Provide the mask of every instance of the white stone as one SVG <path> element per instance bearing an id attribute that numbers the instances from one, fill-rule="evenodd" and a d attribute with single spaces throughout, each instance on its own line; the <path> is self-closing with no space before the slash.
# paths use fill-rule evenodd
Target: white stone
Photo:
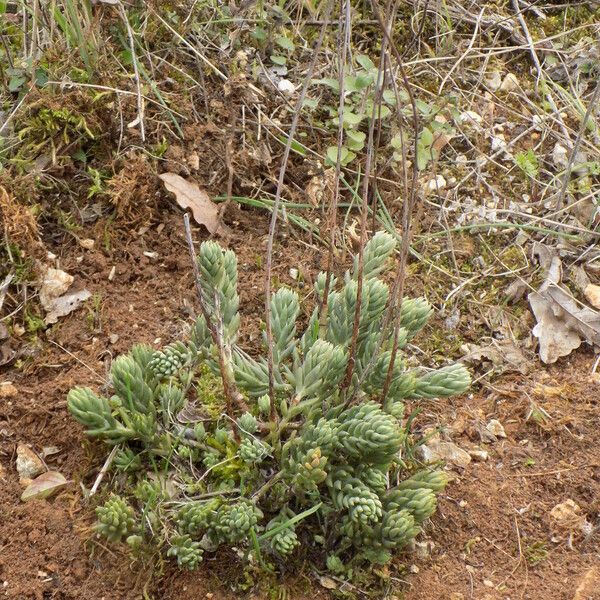
<path id="1" fill-rule="evenodd" d="M 501 75 L 499 71 L 493 71 L 485 81 L 486 84 L 489 89 L 494 92 L 498 90 L 502 83 L 502 79 Z"/>
<path id="2" fill-rule="evenodd" d="M 447 184 L 445 178 L 441 175 L 437 175 L 436 177 L 431 179 L 425 184 L 425 188 L 427 192 L 433 192 L 440 191 L 446 188 Z"/>
<path id="3" fill-rule="evenodd" d="M 84 249 L 91 250 L 93 249 L 95 245 L 95 240 L 93 239 L 87 238 L 85 239 L 80 239 L 79 242 L 80 246 L 84 248 Z"/>
<path id="4" fill-rule="evenodd" d="M 508 73 L 504 78 L 500 86 L 500 91 L 507 92 L 513 91 L 519 88 L 519 83 L 518 79 L 514 73 Z"/>
<path id="5" fill-rule="evenodd" d="M 471 110 L 467 110 L 460 114 L 460 121 L 465 124 L 474 125 L 480 126 L 484 118 L 480 114 L 476 112 Z"/>
<path id="6" fill-rule="evenodd" d="M 31 480 L 46 470 L 43 462 L 29 447 L 20 442 L 17 446 L 16 468 L 21 480 Z"/>
<path id="7" fill-rule="evenodd" d="M 469 450 L 469 453 L 472 458 L 476 461 L 482 462 L 487 461 L 489 457 L 489 453 L 487 451 L 478 449 L 480 450 Z"/>
<path id="8" fill-rule="evenodd" d="M 566 168 L 568 164 L 568 150 L 563 146 L 559 143 L 556 143 L 553 149 L 552 156 L 552 160 L 554 165 L 562 168 Z"/>
<path id="9" fill-rule="evenodd" d="M 292 95 L 296 90 L 296 86 L 290 81 L 286 79 L 281 79 L 278 83 L 278 90 L 286 95 Z"/>
<path id="10" fill-rule="evenodd" d="M 507 146 L 505 139 L 503 134 L 500 134 L 491 136 L 491 150 L 494 152 L 501 150 L 505 150 Z"/>

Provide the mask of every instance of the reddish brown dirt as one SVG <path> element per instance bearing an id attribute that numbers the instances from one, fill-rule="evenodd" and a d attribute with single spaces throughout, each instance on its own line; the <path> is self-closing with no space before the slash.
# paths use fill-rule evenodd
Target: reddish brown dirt
<path id="1" fill-rule="evenodd" d="M 406 600 L 429 600 L 434 598 L 469 599 L 507 599 L 598 600 L 600 595 L 600 449 L 598 445 L 600 425 L 600 380 L 591 375 L 593 357 L 580 354 L 569 361 L 525 379 L 500 381 L 485 393 L 470 400 L 448 401 L 431 407 L 430 423 L 450 427 L 455 442 L 465 448 L 482 446 L 479 430 L 491 419 L 498 419 L 504 424 L 507 438 L 482 445 L 490 452 L 487 462 L 472 462 L 447 490 L 429 534 L 435 545 L 430 558 L 418 561 L 419 574 L 411 578 Z M 591 526 L 588 531 L 561 529 L 550 515 L 551 509 L 569 499 L 576 503 Z M 527 418 L 533 403 L 547 412 L 551 419 L 541 426 Z M 535 544 L 543 544 L 548 556 L 535 565 L 531 554 Z"/>
<path id="2" fill-rule="evenodd" d="M 195 295 L 180 213 L 164 211 L 163 220 L 140 235 L 113 242 L 113 250 L 83 250 L 70 236 L 47 245 L 58 257 L 59 267 L 77 276 L 76 285 L 88 288 L 97 298 L 46 331 L 41 341 L 21 340 L 21 346 L 29 348 L 22 368 L 1 368 L 0 381 L 12 381 L 18 390 L 18 396 L 0 399 L 0 582 L 1 597 L 20 599 L 54 598 L 80 600 L 140 598 L 150 579 L 149 573 L 130 568 L 129 559 L 113 547 L 106 548 L 92 538 L 93 509 L 82 504 L 79 482 L 90 488 L 105 457 L 103 447 L 90 444 L 66 411 L 66 394 L 74 384 L 102 385 L 112 358 L 139 341 L 164 344 L 178 337 L 195 308 Z M 239 262 L 240 295 L 245 316 L 261 315 L 263 270 L 257 265 L 264 251 L 268 221 L 265 215 L 255 215 L 232 208 L 228 217 L 235 229 L 231 237 L 222 241 L 237 251 Z M 45 459 L 49 468 L 60 471 L 73 482 L 66 491 L 53 500 L 20 503 L 21 488 L 15 468 L 16 443 L 24 442 L 40 453 L 45 446 L 57 446 L 60 452 Z M 215 573 L 214 561 L 208 560 L 201 574 L 167 574 L 168 591 L 161 591 L 159 598 L 185 598 L 193 589 L 193 598 L 219 591 L 227 599 L 227 587 Z M 318 268 L 305 244 L 285 235 L 276 251 L 280 267 L 275 272 L 280 282 L 294 284 L 288 270 L 295 257 L 313 272 Z M 260 320 L 249 318 L 243 334 L 245 344 L 252 345 L 258 341 Z M 96 248 L 102 244 L 102 229 L 83 232 L 81 237 L 96 237 Z M 158 252 L 158 258 L 147 258 L 143 252 Z M 112 282 L 108 277 L 113 265 L 117 268 Z M 231 571 L 228 565 L 221 565 L 217 571 Z"/>
<path id="3" fill-rule="evenodd" d="M 153 598 L 180 600 L 187 598 L 237 598 L 242 592 L 233 592 L 227 581 L 238 580 L 243 567 L 232 558 L 207 559 L 199 573 L 168 572 L 152 580 L 148 571 L 132 565 L 116 547 L 104 547 L 91 535 L 92 509 L 81 502 L 80 482 L 90 488 L 104 459 L 103 449 L 88 443 L 66 410 L 65 394 L 75 384 L 101 384 L 112 357 L 140 341 L 167 343 L 177 336 L 193 312 L 195 299 L 180 214 L 164 210 L 162 223 L 154 223 L 144 234 L 113 241 L 111 250 L 102 249 L 102 231 L 87 230 L 81 237 L 96 237 L 96 250 L 82 250 L 71 237 L 54 239 L 48 246 L 59 258 L 62 269 L 77 275 L 78 283 L 99 296 L 97 312 L 92 302 L 50 328 L 22 368 L 0 370 L 0 380 L 12 380 L 19 391 L 16 397 L 0 399 L 0 587 L 2 597 L 18 599 L 123 600 L 142 598 L 145 590 Z M 478 428 L 494 417 L 503 422 L 508 437 L 485 445 L 490 454 L 487 462 L 474 462 L 456 478 L 441 501 L 440 511 L 425 534 L 435 545 L 429 558 L 404 555 L 388 570 L 393 579 L 407 582 L 402 592 L 407 600 L 524 598 L 571 599 L 599 598 L 600 579 L 594 583 L 592 567 L 599 562 L 599 535 L 594 529 L 586 536 L 554 531 L 549 512 L 557 503 L 572 499 L 596 528 L 600 509 L 599 384 L 590 377 L 592 358 L 581 353 L 571 361 L 527 379 L 501 380 L 475 397 L 428 405 L 419 420 L 422 428 L 440 425 L 452 429 L 452 440 L 464 447 L 481 447 Z M 260 316 L 262 307 L 262 272 L 258 258 L 264 254 L 267 226 L 266 217 L 234 209 L 228 218 L 234 233 L 226 243 L 239 252 L 242 307 L 246 316 Z M 73 483 L 55 499 L 24 504 L 18 499 L 22 490 L 15 472 L 15 447 L 20 440 L 40 452 L 44 446 L 57 446 L 60 452 L 45 459 L 49 467 L 63 472 Z M 288 268 L 298 267 L 306 279 L 319 268 L 319 254 L 291 235 L 279 239 L 276 276 L 284 283 L 293 284 Z M 285 585 L 290 597 L 317 597 L 325 591 L 306 592 L 309 569 Z M 532 400 L 552 417 L 543 427 L 525 420 Z M 534 543 L 543 543 L 548 555 L 535 566 L 527 558 Z M 258 317 L 244 331 L 246 344 L 254 344 L 260 334 Z M 586 575 L 588 591 L 576 596 L 576 589 Z M 256 598 L 268 596 L 251 588 L 247 594 Z M 158 252 L 157 258 L 146 258 L 144 251 Z M 107 278 L 114 265 L 117 271 L 112 282 Z M 418 573 L 407 573 L 410 564 L 418 567 Z"/>

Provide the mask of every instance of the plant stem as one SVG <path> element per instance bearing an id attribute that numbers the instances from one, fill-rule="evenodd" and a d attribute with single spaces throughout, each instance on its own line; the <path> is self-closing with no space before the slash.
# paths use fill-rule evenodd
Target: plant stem
<path id="1" fill-rule="evenodd" d="M 258 501 L 272 486 L 283 478 L 283 471 L 279 471 L 275 476 L 270 479 L 253 495 L 252 499 L 255 505 Z"/>
<path id="2" fill-rule="evenodd" d="M 231 362 L 230 352 L 227 352 L 222 333 L 218 325 L 212 320 L 203 297 L 200 275 L 195 253 L 191 232 L 189 216 L 186 212 L 184 216 L 184 222 L 186 234 L 192 265 L 196 289 L 200 307 L 203 316 L 217 350 L 219 365 L 226 401 L 226 413 L 234 421 L 234 414 L 233 407 L 237 406 L 242 410 L 247 409 L 242 395 L 237 388 L 235 382 Z M 234 436 L 239 436 L 237 429 L 234 429 Z"/>

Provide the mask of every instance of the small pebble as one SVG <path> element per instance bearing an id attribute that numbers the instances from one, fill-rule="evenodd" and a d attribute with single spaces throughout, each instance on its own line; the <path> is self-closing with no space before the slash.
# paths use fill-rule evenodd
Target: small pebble
<path id="1" fill-rule="evenodd" d="M 487 461 L 489 457 L 489 453 L 487 451 L 483 450 L 470 450 L 469 453 L 473 459 L 480 462 Z"/>
<path id="2" fill-rule="evenodd" d="M 293 94 L 296 90 L 296 86 L 290 81 L 286 79 L 281 79 L 278 84 L 278 90 L 284 94 L 289 95 Z"/>
<path id="3" fill-rule="evenodd" d="M 519 82 L 517 77 L 512 73 L 508 73 L 503 80 L 500 86 L 500 91 L 507 92 L 513 91 L 519 87 Z"/>
<path id="4" fill-rule="evenodd" d="M 79 243 L 81 247 L 88 250 L 92 250 L 94 248 L 95 244 L 95 240 L 93 239 L 85 238 L 87 239 L 79 239 Z"/>
<path id="5" fill-rule="evenodd" d="M 0 383 L 0 398 L 8 398 L 16 396 L 18 392 L 17 388 L 13 384 L 13 383 L 9 381 L 4 382 Z"/>
<path id="6" fill-rule="evenodd" d="M 434 178 L 433 178 L 426 183 L 425 186 L 426 191 L 431 192 L 441 191 L 446 188 L 447 183 L 445 178 L 441 175 L 438 175 Z"/>

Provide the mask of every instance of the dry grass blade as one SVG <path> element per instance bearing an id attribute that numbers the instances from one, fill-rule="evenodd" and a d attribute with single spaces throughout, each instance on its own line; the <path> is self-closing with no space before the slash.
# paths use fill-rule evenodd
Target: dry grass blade
<path id="1" fill-rule="evenodd" d="M 597 109 L 599 98 L 600 100 L 600 81 L 596 86 L 588 105 L 585 114 L 582 119 L 579 132 L 572 149 L 564 175 L 560 191 L 557 200 L 555 210 L 561 210 L 565 200 L 572 169 L 577 155 L 579 151 L 587 126 L 588 122 L 593 110 Z"/>

